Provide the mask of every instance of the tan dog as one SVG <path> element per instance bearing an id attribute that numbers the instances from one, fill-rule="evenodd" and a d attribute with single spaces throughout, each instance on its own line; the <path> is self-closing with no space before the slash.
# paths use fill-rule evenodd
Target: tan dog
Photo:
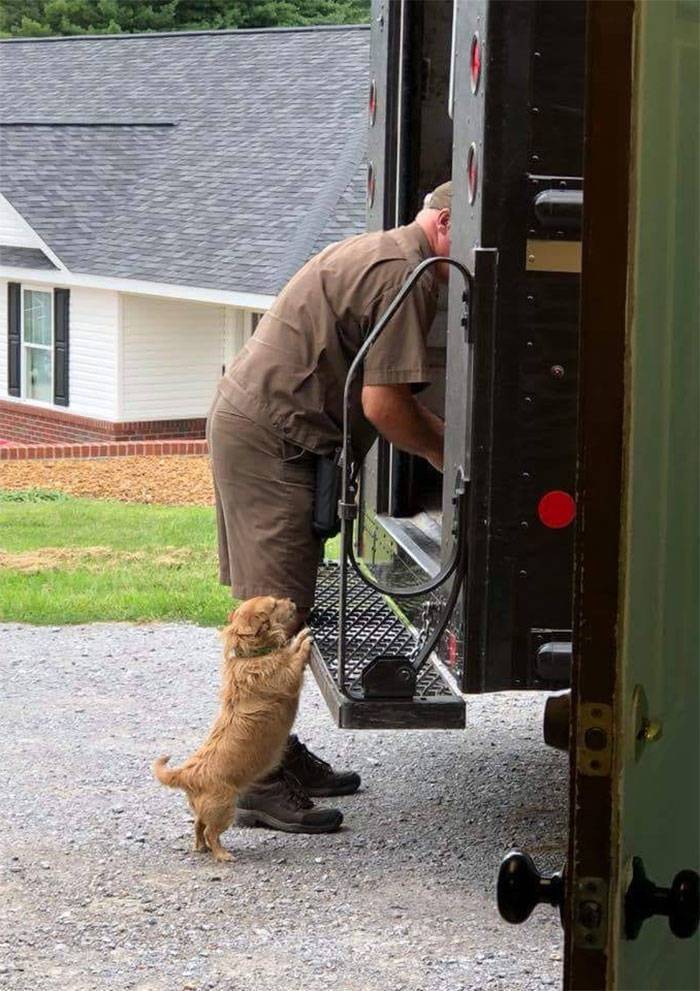
<path id="1" fill-rule="evenodd" d="M 304 670 L 311 648 L 310 631 L 305 627 L 290 642 L 288 637 L 296 622 L 296 608 L 289 599 L 279 600 L 268 596 L 250 599 L 240 605 L 229 617 L 230 623 L 222 632 L 224 651 L 220 710 L 206 742 L 178 768 L 166 769 L 167 756 L 158 758 L 153 765 L 154 774 L 164 785 L 184 789 L 195 816 L 195 851 L 210 850 L 218 861 L 232 860 L 231 854 L 220 844 L 220 836 L 233 822 L 237 795 L 279 765 L 297 710 Z"/>

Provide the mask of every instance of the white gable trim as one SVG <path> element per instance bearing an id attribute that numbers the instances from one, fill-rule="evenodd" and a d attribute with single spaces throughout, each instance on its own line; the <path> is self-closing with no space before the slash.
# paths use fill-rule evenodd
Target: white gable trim
<path id="1" fill-rule="evenodd" d="M 67 271 L 66 266 L 8 200 L 0 192 L 0 244 L 17 247 L 40 248 L 59 270 Z"/>
<path id="2" fill-rule="evenodd" d="M 63 266 L 62 271 L 38 270 L 0 265 L 0 278 L 16 281 L 29 281 L 56 286 L 72 287 L 77 286 L 169 298 L 230 305 L 255 310 L 263 311 L 269 308 L 276 297 L 268 294 L 221 290 L 146 281 L 86 275 L 70 272 Z"/>

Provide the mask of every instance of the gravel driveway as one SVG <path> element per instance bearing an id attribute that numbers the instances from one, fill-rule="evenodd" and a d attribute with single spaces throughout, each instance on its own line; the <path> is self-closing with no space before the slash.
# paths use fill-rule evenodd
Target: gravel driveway
<path id="1" fill-rule="evenodd" d="M 560 986 L 562 937 L 554 909 L 539 907 L 528 924 L 512 928 L 499 921 L 493 884 L 501 856 L 514 843 L 531 853 L 541 868 L 559 867 L 565 857 L 567 760 L 541 743 L 541 694 L 508 694 L 469 701 L 469 728 L 463 732 L 342 732 L 335 729 L 309 674 L 298 725 L 300 736 L 325 758 L 363 773 L 363 792 L 336 801 L 345 814 L 345 827 L 335 835 L 310 837 L 232 828 L 223 839 L 236 858 L 229 866 L 190 852 L 191 824 L 184 796 L 155 784 L 148 768 L 153 757 L 167 751 L 176 763 L 200 742 L 215 708 L 220 644 L 214 631 L 187 626 L 102 624 L 83 627 L 0 627 L 0 655 L 3 804 L 0 810 L 0 987 L 37 991 L 174 991 L 214 989 L 237 991 L 523 991 Z"/>

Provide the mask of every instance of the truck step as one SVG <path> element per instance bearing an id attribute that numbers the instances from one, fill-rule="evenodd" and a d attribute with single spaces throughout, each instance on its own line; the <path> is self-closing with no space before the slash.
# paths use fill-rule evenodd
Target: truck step
<path id="1" fill-rule="evenodd" d="M 311 667 L 333 718 L 341 729 L 413 729 L 463 728 L 465 724 L 465 701 L 451 686 L 437 665 L 430 661 L 419 671 L 415 696 L 410 699 L 365 699 L 362 687 L 362 670 L 378 655 L 410 654 L 415 644 L 414 636 L 401 619 L 389 606 L 383 596 L 368 587 L 351 571 L 348 577 L 348 621 L 344 684 L 341 690 L 337 682 L 337 668 L 339 566 L 332 562 L 324 562 L 319 570 L 315 605 L 309 622 L 314 636 Z"/>

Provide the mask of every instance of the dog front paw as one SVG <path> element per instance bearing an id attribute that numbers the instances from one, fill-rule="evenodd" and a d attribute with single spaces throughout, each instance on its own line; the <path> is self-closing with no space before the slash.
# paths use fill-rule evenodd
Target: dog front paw
<path id="1" fill-rule="evenodd" d="M 292 642 L 292 648 L 294 652 L 305 646 L 309 651 L 314 638 L 309 627 L 305 627 L 297 633 Z"/>

